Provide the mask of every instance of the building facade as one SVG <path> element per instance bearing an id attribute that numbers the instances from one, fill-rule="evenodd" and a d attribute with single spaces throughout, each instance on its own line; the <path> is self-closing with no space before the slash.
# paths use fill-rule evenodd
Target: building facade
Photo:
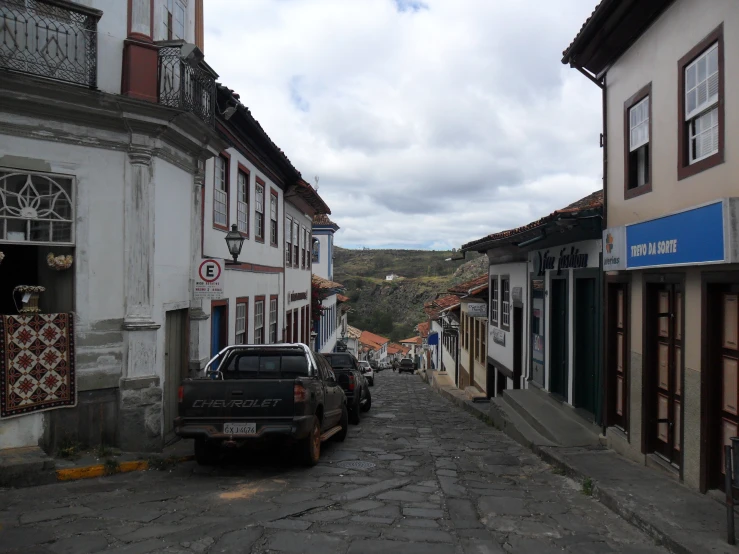
<path id="1" fill-rule="evenodd" d="M 616 2 L 602 2 L 564 53 L 563 61 L 584 73 L 603 90 L 606 228 L 603 234 L 605 279 L 606 415 L 609 445 L 638 462 L 659 467 L 691 487 L 704 491 L 723 486 L 723 446 L 739 433 L 739 353 L 737 335 L 739 327 L 739 284 L 737 230 L 739 107 L 736 102 L 739 77 L 739 11 L 734 1 L 658 1 L 642 12 L 633 7 L 617 14 Z M 611 26 L 620 39 L 605 43 L 601 29 Z"/>

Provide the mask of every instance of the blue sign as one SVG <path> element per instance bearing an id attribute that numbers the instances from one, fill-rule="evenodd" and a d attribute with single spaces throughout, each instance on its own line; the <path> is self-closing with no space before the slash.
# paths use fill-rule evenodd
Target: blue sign
<path id="1" fill-rule="evenodd" d="M 433 346 L 438 345 L 439 341 L 439 337 L 438 333 L 435 332 L 428 335 L 428 344 L 429 346 Z"/>
<path id="2" fill-rule="evenodd" d="M 659 266 L 719 262 L 725 261 L 724 243 L 723 202 L 717 203 L 626 227 L 626 253 L 628 269 Z"/>

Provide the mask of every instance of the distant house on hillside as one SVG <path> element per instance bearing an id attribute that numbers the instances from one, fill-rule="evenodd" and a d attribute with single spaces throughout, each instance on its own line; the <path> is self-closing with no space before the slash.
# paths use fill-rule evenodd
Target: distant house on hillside
<path id="1" fill-rule="evenodd" d="M 397 275 L 393 273 L 391 274 L 386 276 L 386 281 L 392 281 L 400 277 L 400 276 Z"/>

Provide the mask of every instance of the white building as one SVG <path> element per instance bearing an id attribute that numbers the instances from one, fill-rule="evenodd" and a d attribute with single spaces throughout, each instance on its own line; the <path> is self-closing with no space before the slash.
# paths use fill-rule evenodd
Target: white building
<path id="1" fill-rule="evenodd" d="M 333 282 L 333 254 L 334 234 L 340 227 L 331 221 L 326 214 L 320 214 L 313 217 L 312 224 L 313 235 L 312 242 L 313 274 L 319 279 L 314 279 L 313 287 L 314 291 L 320 291 L 320 302 L 322 307 L 320 317 L 314 320 L 314 330 L 316 334 L 314 347 L 316 351 L 326 353 L 334 351 L 339 333 L 340 317 L 336 295 L 343 290 L 343 285 Z"/>
<path id="2" fill-rule="evenodd" d="M 188 311 L 193 301 L 191 282 L 194 266 L 191 244 L 200 235 L 198 201 L 204 181 L 203 166 L 224 146 L 214 129 L 216 75 L 202 60 L 202 0 L 175 4 L 170 15 L 164 2 L 149 0 L 122 2 L 88 0 L 85 4 L 39 2 L 4 3 L 0 11 L 0 95 L 0 187 L 2 194 L 0 249 L 5 253 L 0 298 L 10 299 L 15 285 L 40 285 L 46 288 L 39 301 L 42 313 L 73 314 L 74 329 L 69 344 L 70 366 L 61 380 L 70 386 L 51 392 L 68 396 L 57 404 L 68 408 L 48 410 L 49 404 L 30 398 L 41 388 L 29 374 L 4 380 L 6 390 L 27 387 L 0 417 L 0 449 L 44 444 L 50 450 L 64 437 L 95 445 L 101 441 L 130 450 L 160 449 L 176 402 L 176 386 L 186 364 Z M 72 267 L 54 272 L 46 266 L 47 253 L 74 256 Z M 198 86 L 197 101 L 181 94 L 179 76 L 185 76 Z M 17 312 L 7 301 L 0 309 L 9 317 Z"/>

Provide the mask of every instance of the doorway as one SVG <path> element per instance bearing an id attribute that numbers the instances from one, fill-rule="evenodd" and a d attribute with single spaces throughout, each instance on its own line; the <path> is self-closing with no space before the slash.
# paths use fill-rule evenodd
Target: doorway
<path id="1" fill-rule="evenodd" d="M 731 444 L 730 439 L 739 435 L 739 284 L 716 284 L 708 286 L 706 328 L 708 365 L 705 369 L 707 382 L 704 396 L 707 409 L 707 425 L 704 430 L 708 436 L 707 446 L 708 451 L 704 453 L 707 463 L 707 488 L 724 488 L 724 445 Z"/>
<path id="2" fill-rule="evenodd" d="M 224 347 L 228 345 L 228 300 L 220 300 L 218 301 L 212 301 L 211 318 L 211 357 L 215 357 Z M 218 360 L 212 369 L 217 369 Z"/>
<path id="3" fill-rule="evenodd" d="M 683 293 L 681 284 L 673 283 L 647 284 L 646 293 L 647 310 L 646 317 L 646 337 L 648 401 L 649 414 L 647 435 L 648 439 L 648 450 L 657 453 L 676 467 L 680 468 L 681 452 L 681 426 L 683 347 L 682 336 Z"/>
<path id="4" fill-rule="evenodd" d="M 575 315 L 574 356 L 574 407 L 583 409 L 594 416 L 596 411 L 597 396 L 596 383 L 596 372 L 598 365 L 597 323 L 596 302 L 596 278 L 581 278 L 575 280 Z"/>
<path id="5" fill-rule="evenodd" d="M 533 382 L 544 388 L 545 382 L 545 289 L 543 280 L 532 280 L 531 325 L 531 378 Z"/>
<path id="6" fill-rule="evenodd" d="M 629 402 L 627 369 L 628 343 L 627 325 L 628 317 L 627 283 L 609 283 L 607 291 L 607 353 L 606 360 L 608 376 L 608 425 L 616 426 L 625 432 L 629 432 L 628 423 L 628 408 Z"/>
<path id="7" fill-rule="evenodd" d="M 551 279 L 551 328 L 550 335 L 551 339 L 550 386 L 550 392 L 566 400 L 568 396 L 568 311 L 568 295 L 567 291 L 568 281 L 564 279 Z"/>
<path id="8" fill-rule="evenodd" d="M 513 389 L 520 389 L 521 383 L 523 352 L 522 353 L 523 343 L 523 307 L 514 305 L 513 310 Z"/>
<path id="9" fill-rule="evenodd" d="M 169 442 L 173 437 L 173 422 L 177 414 L 178 394 L 178 389 L 183 380 L 188 376 L 188 309 L 166 311 L 165 326 L 165 348 L 164 352 L 165 360 L 164 393 L 164 426 L 165 442 Z"/>

